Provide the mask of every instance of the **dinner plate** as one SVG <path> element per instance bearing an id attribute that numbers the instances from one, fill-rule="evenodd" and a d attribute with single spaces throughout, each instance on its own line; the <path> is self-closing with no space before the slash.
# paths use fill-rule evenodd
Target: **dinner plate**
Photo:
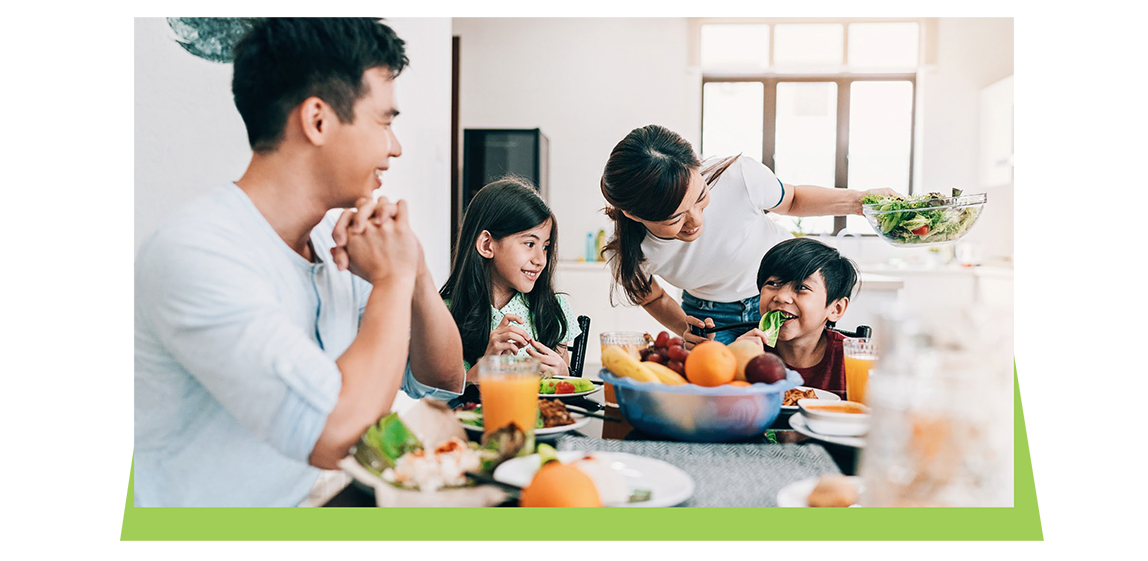
<path id="1" fill-rule="evenodd" d="M 779 507 L 809 507 L 807 500 L 808 496 L 816 486 L 820 477 L 814 477 L 794 482 L 784 487 L 778 492 L 777 501 Z M 855 476 L 847 477 L 858 489 L 859 495 L 863 490 L 862 478 Z M 855 504 L 851 507 L 859 507 L 860 505 Z"/>
<path id="2" fill-rule="evenodd" d="M 815 432 L 809 428 L 802 414 L 798 411 L 789 417 L 789 423 L 794 430 L 808 437 L 827 442 L 857 448 L 864 448 L 864 439 L 859 437 L 839 436 L 825 435 Z"/>
<path id="3" fill-rule="evenodd" d="M 591 421 L 589 417 L 580 416 L 578 413 L 571 412 L 570 414 L 576 420 L 573 424 L 547 428 L 535 428 L 535 441 L 541 441 L 552 440 L 564 433 L 579 429 L 587 425 Z M 479 427 L 460 422 L 461 426 L 465 429 L 470 432 L 481 434 L 484 429 Z"/>
<path id="4" fill-rule="evenodd" d="M 540 393 L 537 395 L 541 398 L 557 398 L 562 399 L 586 396 L 601 390 L 601 386 L 595 384 L 592 389 L 587 391 L 559 394 L 546 394 Z M 577 379 L 577 377 L 567 376 L 552 376 L 553 379 L 561 380 L 566 379 Z"/>
<path id="5" fill-rule="evenodd" d="M 590 451 L 559 451 L 558 460 L 564 463 L 572 462 L 588 455 L 593 455 L 609 462 L 611 466 L 623 479 L 631 491 L 640 490 L 650 490 L 650 499 L 644 502 L 608 504 L 603 506 L 622 507 L 669 507 L 681 504 L 693 495 L 694 483 L 691 477 L 679 468 L 660 460 L 621 452 Z M 539 467 L 540 459 L 537 454 L 507 460 L 498 466 L 493 473 L 493 478 L 499 481 L 523 487 L 528 486 Z"/>
<path id="6" fill-rule="evenodd" d="M 808 390 L 812 389 L 817 399 L 829 401 L 840 401 L 841 397 L 836 394 L 825 390 L 803 386 L 798 386 L 793 389 Z M 794 412 L 798 411 L 798 407 L 796 405 L 790 406 L 786 406 L 782 405 L 781 410 L 787 412 Z"/>

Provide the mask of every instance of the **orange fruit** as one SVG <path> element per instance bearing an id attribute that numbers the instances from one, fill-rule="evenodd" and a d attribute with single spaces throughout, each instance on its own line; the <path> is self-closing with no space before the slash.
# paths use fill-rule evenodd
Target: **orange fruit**
<path id="1" fill-rule="evenodd" d="M 722 343 L 715 341 L 706 341 L 695 346 L 690 352 L 685 363 L 686 378 L 690 382 L 697 385 L 713 387 L 729 383 L 735 379 L 737 363 L 735 355 Z"/>
<path id="2" fill-rule="evenodd" d="M 602 507 L 597 489 L 590 476 L 575 466 L 560 463 L 552 460 L 537 471 L 529 485 L 520 494 L 520 507 Z"/>
<path id="3" fill-rule="evenodd" d="M 751 385 L 749 382 L 741 380 L 734 380 L 727 385 L 738 387 L 750 387 Z"/>

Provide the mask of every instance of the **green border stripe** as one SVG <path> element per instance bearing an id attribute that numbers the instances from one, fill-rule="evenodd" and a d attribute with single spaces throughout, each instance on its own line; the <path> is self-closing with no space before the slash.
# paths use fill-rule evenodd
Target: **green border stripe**
<path id="1" fill-rule="evenodd" d="M 707 508 L 595 509 L 590 522 L 594 527 L 584 540 L 659 540 L 664 541 L 707 540 L 749 541 L 770 540 L 801 541 L 882 540 L 1044 540 L 1017 376 L 1014 364 L 1014 508 L 907 508 L 831 509 Z M 280 508 L 137 508 L 133 506 L 133 457 L 120 540 L 416 540 L 420 541 L 545 540 L 544 534 L 522 532 L 522 528 L 568 523 L 571 513 L 558 509 L 489 508 L 485 509 Z M 579 540 L 577 536 L 554 532 L 556 541 Z"/>

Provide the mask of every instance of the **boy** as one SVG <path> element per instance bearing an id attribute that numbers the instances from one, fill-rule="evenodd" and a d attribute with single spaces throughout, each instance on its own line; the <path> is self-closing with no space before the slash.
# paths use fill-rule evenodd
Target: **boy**
<path id="1" fill-rule="evenodd" d="M 402 40 L 380 21 L 364 18 L 330 19 L 268 19 L 258 22 L 236 47 L 232 91 L 253 152 L 242 178 L 210 189 L 167 221 L 138 251 L 135 280 L 135 506 L 296 506 L 306 497 L 323 469 L 334 469 L 366 428 L 389 411 L 400 388 L 413 397 L 458 395 L 464 383 L 461 338 L 429 272 L 404 203 L 370 199 L 391 159 L 402 153 L 390 124 L 398 114 L 392 82 L 407 63 Z M 358 207 L 335 220 L 328 209 Z"/>
<path id="2" fill-rule="evenodd" d="M 857 282 L 858 274 L 854 263 L 840 254 L 837 250 L 810 238 L 796 238 L 781 242 L 769 250 L 762 260 L 756 280 L 760 291 L 760 311 L 762 315 L 778 310 L 787 314 L 774 349 L 765 344 L 766 335 L 756 328 L 738 339 L 759 339 L 766 351 L 778 355 L 788 367 L 801 373 L 806 386 L 827 390 L 846 398 L 842 335 L 829 329 L 840 319 L 848 307 L 850 296 Z"/>

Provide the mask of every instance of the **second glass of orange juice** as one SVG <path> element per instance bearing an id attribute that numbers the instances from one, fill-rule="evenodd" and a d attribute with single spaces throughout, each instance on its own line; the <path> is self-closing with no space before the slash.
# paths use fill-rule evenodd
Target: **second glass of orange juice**
<path id="1" fill-rule="evenodd" d="M 484 436 L 513 423 L 523 431 L 531 442 L 538 413 L 538 398 L 540 382 L 540 361 L 530 357 L 521 358 L 510 355 L 484 356 L 478 362 L 479 386 L 483 415 Z"/>
<path id="2" fill-rule="evenodd" d="M 870 371 L 877 360 L 877 350 L 875 342 L 867 338 L 847 338 L 843 340 L 844 362 L 846 381 L 846 399 L 862 403 L 867 403 L 867 391 Z"/>

